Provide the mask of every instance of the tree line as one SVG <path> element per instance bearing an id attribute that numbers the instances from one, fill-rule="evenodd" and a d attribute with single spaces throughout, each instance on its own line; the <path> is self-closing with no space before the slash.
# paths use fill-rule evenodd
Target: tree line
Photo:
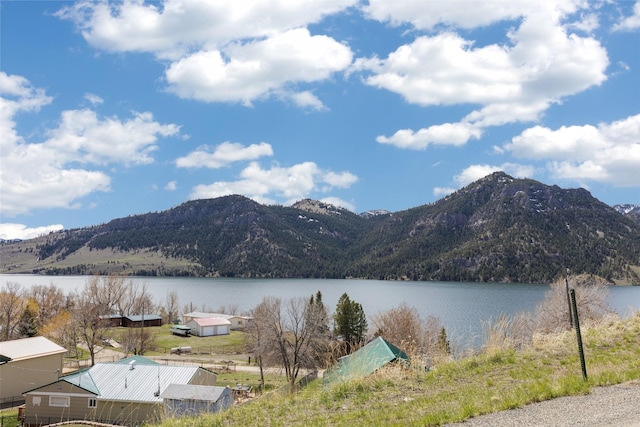
<path id="1" fill-rule="evenodd" d="M 421 320 L 416 309 L 405 305 L 373 316 L 371 330 L 362 305 L 351 299 L 346 292 L 339 298 L 333 314 L 328 310 L 319 291 L 308 299 L 294 298 L 288 300 L 268 295 L 255 307 L 245 314 L 253 318 L 245 333 L 246 348 L 263 372 L 266 367 L 281 366 L 289 383 L 293 385 L 301 371 L 328 367 L 340 358 L 358 349 L 371 337 L 383 336 L 398 345 L 405 345 L 424 354 L 435 349 L 449 351 L 446 333 L 436 318 Z M 93 276 L 86 280 L 84 288 L 66 295 L 54 285 L 36 285 L 27 289 L 9 281 L 0 291 L 0 341 L 43 335 L 65 347 L 71 357 L 77 356 L 78 348 L 83 348 L 90 354 L 91 364 L 95 364 L 98 351 L 113 334 L 110 315 L 124 316 L 146 314 L 161 314 L 165 323 L 177 322 L 180 314 L 197 310 L 191 302 L 180 309 L 177 292 L 173 291 L 167 294 L 166 301 L 156 305 L 145 286 L 137 284 L 123 276 Z M 153 337 L 147 328 L 128 328 L 117 336 L 125 354 L 144 354 L 154 348 Z M 216 310 L 202 305 L 202 311 L 239 314 L 238 306 L 230 304 Z"/>

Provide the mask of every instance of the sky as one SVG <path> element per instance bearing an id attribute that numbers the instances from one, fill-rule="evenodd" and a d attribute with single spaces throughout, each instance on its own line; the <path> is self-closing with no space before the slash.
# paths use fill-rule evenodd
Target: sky
<path id="1" fill-rule="evenodd" d="M 101 224 L 120 217 L 162 211 L 191 200 L 241 194 L 263 204 L 290 205 L 305 197 L 325 201 L 358 213 L 375 209 L 399 211 L 433 202 L 496 170 L 566 188 L 584 187 L 605 204 L 640 203 L 640 0 L 579 0 L 447 0 L 304 0 L 16 1 L 1 0 L 0 5 L 0 239 L 31 238 L 53 231 Z"/>

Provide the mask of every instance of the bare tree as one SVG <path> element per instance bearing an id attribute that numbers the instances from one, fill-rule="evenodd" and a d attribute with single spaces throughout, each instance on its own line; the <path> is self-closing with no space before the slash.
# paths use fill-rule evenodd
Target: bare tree
<path id="1" fill-rule="evenodd" d="M 167 295 L 164 307 L 160 307 L 163 312 L 164 323 L 171 323 L 175 322 L 178 318 L 179 314 L 179 310 L 178 295 L 176 291 L 170 291 Z"/>
<path id="2" fill-rule="evenodd" d="M 109 327 L 109 321 L 104 317 L 112 313 L 109 306 L 99 301 L 99 296 L 93 293 L 96 289 L 94 286 L 86 286 L 84 290 L 77 295 L 75 304 L 73 310 L 73 317 L 78 337 L 88 350 L 91 358 L 91 365 L 95 365 L 95 356 L 98 349 L 106 337 L 106 333 Z"/>
<path id="3" fill-rule="evenodd" d="M 321 301 L 317 305 L 314 299 L 310 301 L 303 298 L 293 298 L 283 304 L 281 299 L 272 297 L 266 297 L 252 312 L 254 319 L 249 329 L 250 336 L 255 339 L 253 343 L 254 354 L 260 359 L 259 363 L 278 364 L 284 369 L 287 380 L 291 385 L 295 384 L 301 369 L 314 369 L 321 365 L 328 341 L 327 328 L 328 315 Z"/>
<path id="4" fill-rule="evenodd" d="M 609 304 L 609 293 L 607 283 L 604 279 L 595 276 L 581 275 L 569 280 L 569 286 L 575 290 L 577 306 L 581 323 L 598 320 L 612 311 Z M 569 310 L 567 299 L 567 292 L 564 279 L 559 279 L 551 285 L 551 289 L 546 293 L 544 299 L 536 306 L 535 315 L 536 329 L 543 333 L 552 333 L 570 329 Z"/>
<path id="5" fill-rule="evenodd" d="M 124 312 L 122 309 L 123 304 L 126 303 L 125 295 L 127 291 L 127 284 L 124 277 L 113 275 L 107 276 L 92 276 L 85 285 L 83 294 L 90 295 L 91 302 L 100 307 L 104 314 L 112 314 L 117 313 L 121 315 L 130 314 Z"/>
<path id="6" fill-rule="evenodd" d="M 428 316 L 425 320 L 421 318 L 416 308 L 404 302 L 399 306 L 377 314 L 373 317 L 372 321 L 375 331 L 375 335 L 382 336 L 397 346 L 410 353 L 414 356 L 426 357 L 445 356 L 451 351 L 445 329 L 439 319 L 434 316 Z"/>
<path id="7" fill-rule="evenodd" d="M 63 291 L 53 284 L 47 286 L 43 285 L 35 285 L 31 287 L 28 293 L 29 298 L 35 301 L 39 309 L 37 317 L 38 325 L 39 327 L 43 327 L 53 319 L 60 312 L 66 308 L 68 301 Z"/>
<path id="8" fill-rule="evenodd" d="M 248 325 L 247 332 L 248 343 L 247 348 L 250 353 L 252 353 L 260 369 L 261 387 L 263 390 L 265 385 L 264 372 L 264 367 L 271 364 L 269 358 L 272 354 L 273 331 L 269 322 L 272 318 L 274 313 L 280 311 L 281 301 L 274 297 L 264 297 L 261 303 L 251 310 L 250 314 L 255 320 Z"/>
<path id="9" fill-rule="evenodd" d="M 0 292 L 0 318 L 1 336 L 3 341 L 12 339 L 16 336 L 18 324 L 20 323 L 21 316 L 25 309 L 27 302 L 24 291 L 19 283 L 11 282 L 7 282 Z"/>

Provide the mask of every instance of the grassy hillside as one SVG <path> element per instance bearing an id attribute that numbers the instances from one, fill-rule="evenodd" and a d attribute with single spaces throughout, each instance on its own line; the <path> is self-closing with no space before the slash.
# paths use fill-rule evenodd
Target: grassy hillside
<path id="1" fill-rule="evenodd" d="M 640 312 L 632 318 L 620 321 L 605 321 L 593 328 L 582 328 L 589 380 L 583 381 L 574 331 L 557 336 L 537 339 L 531 348 L 519 351 L 509 348 L 491 349 L 480 355 L 471 356 L 458 361 L 440 364 L 427 372 L 397 367 L 384 369 L 368 379 L 334 387 L 328 390 L 323 388 L 319 379 L 298 394 L 287 397 L 267 396 L 218 414 L 194 418 L 168 419 L 158 427 L 207 426 L 323 426 L 358 425 L 415 426 L 436 425 L 463 420 L 472 416 L 518 407 L 531 403 L 566 395 L 585 394 L 593 387 L 614 384 L 640 377 Z"/>

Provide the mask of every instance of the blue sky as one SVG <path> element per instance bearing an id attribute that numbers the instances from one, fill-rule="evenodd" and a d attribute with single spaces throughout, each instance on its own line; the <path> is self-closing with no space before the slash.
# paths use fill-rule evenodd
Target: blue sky
<path id="1" fill-rule="evenodd" d="M 90 226 L 125 216 L 165 210 L 192 199 L 242 194 L 261 203 L 287 205 L 304 198 L 323 200 L 359 212 L 375 209 L 398 211 L 432 202 L 496 170 L 567 188 L 585 187 L 606 204 L 640 202 L 640 1 L 527 0 L 371 1 L 343 0 L 221 0 L 213 1 L 169 0 L 152 2 L 1 1 L 0 100 L 0 238 L 29 238 L 56 229 Z"/>

